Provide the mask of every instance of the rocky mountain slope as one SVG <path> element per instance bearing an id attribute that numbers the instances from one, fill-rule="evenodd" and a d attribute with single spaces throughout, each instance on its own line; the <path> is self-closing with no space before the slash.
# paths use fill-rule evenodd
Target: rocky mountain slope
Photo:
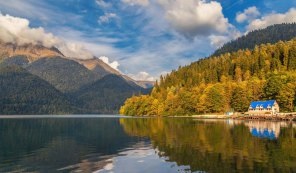
<path id="1" fill-rule="evenodd" d="M 50 57 L 59 56 L 63 57 L 63 55 L 58 49 L 54 48 L 47 48 L 41 45 L 39 45 L 25 44 L 20 46 L 15 44 L 9 43 L 4 43 L 0 41 L 0 62 L 2 58 L 3 59 L 10 57 L 12 57 L 22 55 L 27 57 L 30 63 L 31 62 L 35 61 L 43 57 Z"/>

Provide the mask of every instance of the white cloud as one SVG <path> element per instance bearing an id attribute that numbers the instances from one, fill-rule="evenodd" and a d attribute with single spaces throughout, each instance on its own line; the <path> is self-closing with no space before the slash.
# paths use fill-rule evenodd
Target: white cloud
<path id="1" fill-rule="evenodd" d="M 180 33 L 188 38 L 192 38 L 199 35 L 207 36 L 213 33 L 223 33 L 227 32 L 230 25 L 227 18 L 225 18 L 222 12 L 222 7 L 220 3 L 215 1 L 195 0 L 158 0 L 158 2 L 165 10 L 166 18 L 176 31 Z"/>
<path id="2" fill-rule="evenodd" d="M 145 72 L 141 71 L 143 72 L 140 72 L 136 74 L 128 74 L 128 76 L 137 81 L 155 81 L 155 78 L 150 75 L 149 73 Z"/>
<path id="3" fill-rule="evenodd" d="M 98 22 L 101 24 L 105 23 L 109 23 L 111 19 L 115 19 L 119 17 L 114 13 L 106 13 L 102 16 L 100 16 Z"/>
<path id="4" fill-rule="evenodd" d="M 285 13 L 272 13 L 264 16 L 259 19 L 256 19 L 252 21 L 251 20 L 249 24 L 247 27 L 247 31 L 251 31 L 253 30 L 265 28 L 268 26 L 276 24 L 287 23 L 291 23 L 296 22 L 296 8 L 291 8 L 290 10 Z"/>
<path id="5" fill-rule="evenodd" d="M 110 3 L 108 3 L 103 0 L 96 0 L 96 4 L 103 8 L 107 8 L 112 6 L 112 4 Z"/>
<path id="6" fill-rule="evenodd" d="M 69 42 L 61 42 L 54 46 L 56 47 L 67 57 L 82 59 L 89 59 L 93 58 L 92 52 L 91 54 L 90 51 L 86 49 L 83 45 Z"/>
<path id="7" fill-rule="evenodd" d="M 258 10 L 255 6 L 251 6 L 253 7 L 250 7 L 244 10 L 244 12 L 241 12 L 237 13 L 236 17 L 236 21 L 239 23 L 242 23 L 246 21 L 250 21 L 254 19 L 259 16 L 260 16 L 260 12 Z"/>
<path id="8" fill-rule="evenodd" d="M 5 16 L 0 13 L 0 39 L 5 42 L 9 42 L 13 43 L 24 44 L 30 43 L 35 44 L 41 44 L 47 47 L 53 47 L 55 43 L 59 42 L 59 39 L 51 34 L 52 33 L 46 33 L 43 28 L 39 27 L 40 28 L 30 28 L 29 25 L 29 21 L 26 19 L 14 17 L 9 15 L 5 15 Z"/>
<path id="9" fill-rule="evenodd" d="M 28 25 L 30 24 L 29 20 L 22 18 L 15 17 L 8 15 L 2 15 L 0 12 L 0 40 L 7 43 L 13 43 L 21 45 L 26 44 L 35 44 L 33 45 L 39 44 L 49 48 L 54 47 L 58 48 L 65 56 L 69 57 L 85 59 L 89 59 L 93 57 L 93 55 L 81 45 L 66 42 L 50 33 L 46 32 L 42 27 L 36 28 L 32 28 Z"/>
<path id="10" fill-rule="evenodd" d="M 149 0 L 122 0 L 122 2 L 123 2 L 130 5 L 134 6 L 135 5 L 147 6 L 149 4 Z"/>
<path id="11" fill-rule="evenodd" d="M 118 61 L 109 62 L 109 58 L 105 56 L 102 56 L 98 58 L 103 61 L 103 62 L 107 64 L 114 69 L 118 71 L 121 71 L 117 68 L 121 65 L 118 63 Z"/>
<path id="12" fill-rule="evenodd" d="M 230 27 L 229 31 L 226 34 L 222 35 L 218 35 L 214 34 L 209 36 L 210 42 L 213 47 L 214 45 L 214 48 L 218 48 L 222 46 L 226 43 L 232 40 L 236 39 L 242 35 L 243 34 L 234 27 Z"/>
<path id="13" fill-rule="evenodd" d="M 227 36 L 216 35 L 211 35 L 209 38 L 212 46 L 213 45 L 215 47 L 220 47 L 225 43 L 229 41 L 231 39 Z"/>

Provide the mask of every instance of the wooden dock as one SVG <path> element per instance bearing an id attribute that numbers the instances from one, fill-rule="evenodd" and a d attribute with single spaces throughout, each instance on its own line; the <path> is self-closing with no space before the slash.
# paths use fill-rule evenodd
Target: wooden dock
<path id="1" fill-rule="evenodd" d="M 262 114 L 254 115 L 247 115 L 235 117 L 235 119 L 248 120 L 263 120 L 280 121 L 296 121 L 296 112 L 292 112 L 294 113 L 280 113 L 276 115 L 266 115 Z"/>

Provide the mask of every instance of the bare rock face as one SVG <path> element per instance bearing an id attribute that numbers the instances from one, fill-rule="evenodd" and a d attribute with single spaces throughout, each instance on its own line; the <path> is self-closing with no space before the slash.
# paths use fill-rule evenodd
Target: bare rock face
<path id="1" fill-rule="evenodd" d="M 6 43 L 0 42 L 0 60 L 3 59 L 10 57 L 19 56 L 19 55 L 26 56 L 28 59 L 30 63 L 35 61 L 44 57 L 54 57 L 58 56 L 63 57 L 65 56 L 57 49 L 53 47 L 54 48 L 47 48 L 41 45 L 26 44 L 22 45 L 18 45 L 11 43 Z"/>
<path id="2" fill-rule="evenodd" d="M 50 48 L 45 47 L 41 45 L 26 44 L 22 45 L 18 45 L 11 43 L 4 43 L 0 41 L 0 61 L 11 57 L 22 56 L 27 58 L 29 64 L 46 57 L 47 58 L 57 57 L 64 58 L 66 59 L 75 61 L 82 65 L 91 71 L 102 77 L 109 74 L 113 74 L 120 75 L 120 72 L 119 72 L 112 68 L 101 60 L 95 57 L 91 59 L 78 59 L 67 57 L 64 56 L 58 49 L 54 47 Z"/>

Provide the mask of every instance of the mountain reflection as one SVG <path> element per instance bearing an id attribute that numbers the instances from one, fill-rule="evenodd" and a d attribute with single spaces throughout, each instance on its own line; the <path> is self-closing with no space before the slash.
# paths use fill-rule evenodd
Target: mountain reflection
<path id="1" fill-rule="evenodd" d="M 50 119 L 0 119 L 0 172 L 47 172 L 51 173 L 56 172 L 73 172 L 77 171 L 84 172 L 92 172 L 101 169 L 109 163 L 108 160 L 127 148 L 140 142 L 144 144 L 147 143 L 147 139 L 143 138 L 133 137 L 128 136 L 122 129 L 117 118 L 109 118 L 85 119 L 81 118 L 69 119 Z"/>
<path id="2" fill-rule="evenodd" d="M 133 136 L 148 136 L 154 148 L 159 150 L 159 156 L 163 157 L 167 157 L 169 161 L 174 161 L 179 165 L 189 165 L 192 171 L 221 172 L 296 172 L 296 135 L 296 129 L 292 127 L 292 124 L 283 123 L 263 122 L 222 121 L 195 120 L 183 118 L 174 118 L 156 119 L 140 119 L 136 121 L 129 119 L 121 119 L 121 123 L 127 133 Z M 269 138 L 260 138 L 249 132 L 256 128 L 260 130 L 266 129 L 275 134 L 273 140 L 269 140 Z"/>

